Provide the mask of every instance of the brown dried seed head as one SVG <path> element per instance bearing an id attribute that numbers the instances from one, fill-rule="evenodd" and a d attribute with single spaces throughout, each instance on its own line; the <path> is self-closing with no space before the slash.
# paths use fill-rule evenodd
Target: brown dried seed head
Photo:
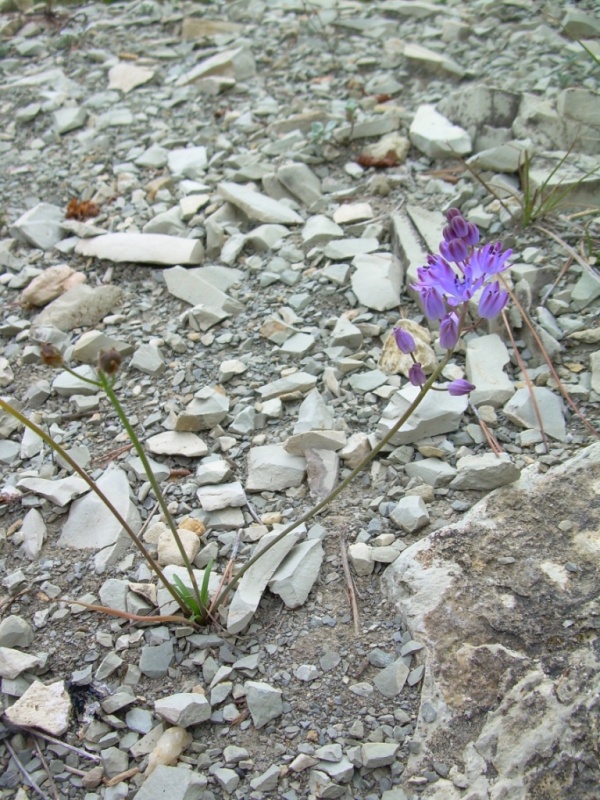
<path id="1" fill-rule="evenodd" d="M 44 342 L 41 346 L 40 355 L 42 363 L 57 369 L 63 365 L 63 358 L 60 352 L 52 343 Z"/>
<path id="2" fill-rule="evenodd" d="M 118 371 L 122 362 L 121 354 L 114 348 L 107 351 L 101 351 L 98 361 L 99 369 L 107 375 L 112 376 Z"/>

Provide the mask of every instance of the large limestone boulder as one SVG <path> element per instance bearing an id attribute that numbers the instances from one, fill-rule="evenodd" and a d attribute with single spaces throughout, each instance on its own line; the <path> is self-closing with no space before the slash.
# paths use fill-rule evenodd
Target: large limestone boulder
<path id="1" fill-rule="evenodd" d="M 421 653 L 425 669 L 420 711 L 405 779 L 418 778 L 438 761 L 451 768 L 448 777 L 426 787 L 421 798 L 458 800 L 468 787 L 473 797 L 521 800 L 538 796 L 553 800 L 569 797 L 587 800 L 597 797 L 597 739 L 600 687 L 600 653 L 598 646 L 600 555 L 600 446 L 598 442 L 545 474 L 534 465 L 523 472 L 519 481 L 498 489 L 476 504 L 460 523 L 442 528 L 403 551 L 384 575 L 383 586 L 413 638 L 425 645 Z"/>

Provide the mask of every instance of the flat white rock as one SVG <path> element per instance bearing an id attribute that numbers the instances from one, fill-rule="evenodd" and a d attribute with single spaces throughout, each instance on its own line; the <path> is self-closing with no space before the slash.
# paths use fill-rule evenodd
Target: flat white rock
<path id="1" fill-rule="evenodd" d="M 413 145 L 431 158 L 455 158 L 469 154 L 472 149 L 471 139 L 467 131 L 452 123 L 435 109 L 433 105 L 424 104 L 419 106 L 410 127 L 409 136 Z"/>
<path id="2" fill-rule="evenodd" d="M 208 452 L 208 448 L 205 442 L 194 433 L 188 432 L 167 431 L 148 438 L 146 442 L 149 451 L 157 455 L 180 455 L 190 457 L 202 457 L 206 456 Z"/>
<path id="3" fill-rule="evenodd" d="M 504 367 L 510 360 L 507 348 L 497 333 L 469 339 L 466 348 L 466 372 L 468 380 L 477 387 L 469 394 L 474 405 L 491 405 L 497 408 L 503 405 L 511 398 L 515 390 L 511 381 L 504 371 Z"/>
<path id="4" fill-rule="evenodd" d="M 353 259 L 355 270 L 351 279 L 352 289 L 359 302 L 371 309 L 383 311 L 398 307 L 400 303 L 400 294 L 402 286 L 403 272 L 400 262 L 393 254 L 385 253 L 360 254 Z"/>
<path id="5" fill-rule="evenodd" d="M 64 681 L 58 681 L 47 686 L 36 680 L 13 705 L 6 708 L 4 714 L 13 725 L 37 728 L 53 736 L 62 736 L 68 728 L 71 708 L 71 701 L 64 685 Z"/>
<path id="6" fill-rule="evenodd" d="M 95 493 L 90 491 L 87 495 L 74 501 L 58 542 L 58 546 L 98 550 L 118 545 L 115 552 L 124 553 L 130 540 L 122 526 Z M 97 481 L 98 487 L 108 496 L 115 507 L 136 533 L 142 524 L 137 509 L 130 499 L 130 486 L 125 472 L 120 469 L 108 469 Z"/>
<path id="7" fill-rule="evenodd" d="M 204 248 L 202 242 L 197 239 L 189 239 L 161 234 L 127 233 L 109 233 L 102 236 L 80 240 L 75 249 L 76 253 L 84 256 L 104 259 L 118 263 L 127 262 L 146 264 L 173 265 L 198 265 L 204 260 Z"/>

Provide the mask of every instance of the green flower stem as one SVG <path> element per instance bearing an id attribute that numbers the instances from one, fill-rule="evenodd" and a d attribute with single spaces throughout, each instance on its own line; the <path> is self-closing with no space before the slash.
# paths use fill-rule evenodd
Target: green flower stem
<path id="1" fill-rule="evenodd" d="M 212 605 L 211 611 L 217 610 L 250 567 L 276 544 L 300 525 L 310 520 L 338 496 L 354 479 L 365 467 L 369 465 L 382 449 L 393 437 L 411 416 L 422 401 L 447 364 L 453 351 L 449 351 L 438 365 L 407 410 L 384 437 L 359 464 L 327 497 L 312 508 L 297 520 L 285 528 L 262 550 L 250 558 L 233 578 L 228 585 L 224 587 Z"/>
<path id="2" fill-rule="evenodd" d="M 3 399 L 0 397 L 0 408 L 12 416 L 37 435 L 68 464 L 87 484 L 114 516 L 132 540 L 147 562 L 185 614 L 190 614 L 191 610 L 183 603 L 169 582 L 158 564 L 154 559 L 131 527 L 96 483 L 88 474 L 66 451 L 60 444 L 53 440 L 51 436 L 31 420 Z"/>
<path id="3" fill-rule="evenodd" d="M 195 599 L 201 608 L 201 596 L 193 569 L 172 516 L 168 509 L 166 501 L 143 448 L 124 410 L 121 405 L 110 380 L 104 373 L 100 370 L 100 382 L 109 400 L 115 409 L 123 426 L 127 433 L 141 462 L 165 518 L 176 543 L 192 584 Z M 193 613 L 193 610 L 188 608 L 189 613 Z M 181 600 L 177 602 L 181 605 Z"/>

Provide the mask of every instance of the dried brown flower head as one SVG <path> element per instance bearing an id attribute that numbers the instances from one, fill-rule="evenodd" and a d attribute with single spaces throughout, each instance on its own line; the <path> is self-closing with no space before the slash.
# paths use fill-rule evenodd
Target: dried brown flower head
<path id="1" fill-rule="evenodd" d="M 101 351 L 98 360 L 98 366 L 101 371 L 108 376 L 112 376 L 116 374 L 120 367 L 122 362 L 122 358 L 120 353 L 115 349 L 113 348 L 106 351 Z"/>
<path id="2" fill-rule="evenodd" d="M 54 368 L 58 368 L 64 365 L 63 358 L 60 352 L 52 343 L 44 342 L 41 346 L 40 352 L 41 362 Z"/>

